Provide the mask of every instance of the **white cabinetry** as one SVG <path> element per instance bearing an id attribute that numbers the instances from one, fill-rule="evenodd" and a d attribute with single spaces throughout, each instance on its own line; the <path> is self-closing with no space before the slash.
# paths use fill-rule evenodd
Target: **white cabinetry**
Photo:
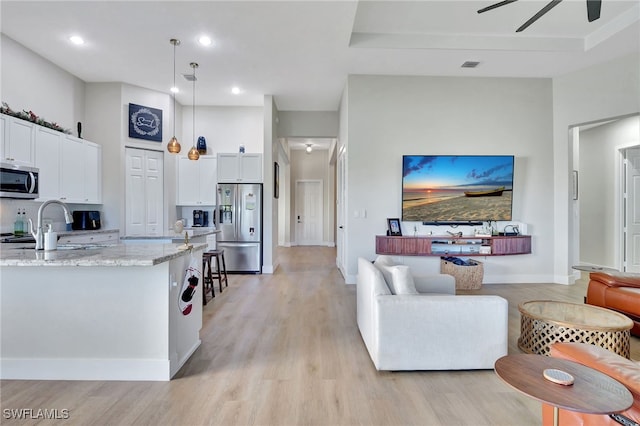
<path id="1" fill-rule="evenodd" d="M 101 204 L 102 173 L 101 168 L 101 146 L 97 144 L 52 130 L 38 125 L 35 132 L 35 163 L 39 170 L 39 202 L 54 199 L 62 200 L 69 203 L 90 204 Z"/>
<path id="2" fill-rule="evenodd" d="M 35 164 L 39 171 L 39 196 L 38 201 L 43 201 L 60 198 L 60 154 L 64 137 L 63 133 L 50 129 L 41 126 L 37 126 L 35 140 Z"/>
<path id="3" fill-rule="evenodd" d="M 248 153 L 218 153 L 217 158 L 217 179 L 218 183 L 234 183 L 238 182 L 249 183 L 262 183 L 262 154 Z"/>
<path id="4" fill-rule="evenodd" d="M 178 157 L 177 190 L 177 205 L 215 205 L 216 169 L 216 157 L 201 155 L 198 161 L 189 160 L 188 157 Z"/>
<path id="5" fill-rule="evenodd" d="M 102 180 L 101 161 L 101 149 L 100 145 L 81 139 L 70 136 L 66 136 L 63 141 L 62 145 L 60 163 L 60 199 L 66 202 L 74 203 L 97 204 L 101 203 L 101 184 Z"/>
<path id="6" fill-rule="evenodd" d="M 2 160 L 19 164 L 33 166 L 35 165 L 34 144 L 34 136 L 36 125 L 33 123 L 6 115 L 1 115 L 2 127 L 0 135 L 2 136 L 2 143 L 0 143 L 1 153 Z"/>

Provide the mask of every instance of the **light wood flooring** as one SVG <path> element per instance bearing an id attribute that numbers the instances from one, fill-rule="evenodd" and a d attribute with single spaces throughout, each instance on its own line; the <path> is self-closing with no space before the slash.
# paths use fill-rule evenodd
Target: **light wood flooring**
<path id="1" fill-rule="evenodd" d="M 162 425 L 541 425 L 541 407 L 539 403 L 512 390 L 491 371 L 417 372 L 377 372 L 371 362 L 356 325 L 355 286 L 346 284 L 335 266 L 335 249 L 320 247 L 279 248 L 281 264 L 274 275 L 229 275 L 230 286 L 204 307 L 202 345 L 171 382 L 0 381 L 1 424 Z M 587 282 L 582 281 L 572 286 L 544 284 L 486 285 L 475 293 L 498 294 L 509 300 L 509 353 L 520 353 L 516 343 L 519 332 L 518 302 L 535 299 L 552 299 L 582 303 Z M 69 421 L 6 420 L 4 409 L 69 409 Z M 632 337 L 632 358 L 640 361 L 640 339 Z"/>

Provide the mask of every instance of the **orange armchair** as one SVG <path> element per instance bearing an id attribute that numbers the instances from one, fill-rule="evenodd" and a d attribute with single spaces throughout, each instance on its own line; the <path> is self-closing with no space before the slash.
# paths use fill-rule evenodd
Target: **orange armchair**
<path id="1" fill-rule="evenodd" d="M 556 343 L 551 345 L 550 356 L 576 362 L 599 371 L 619 381 L 632 393 L 634 400 L 633 405 L 626 411 L 619 414 L 636 423 L 640 423 L 640 363 L 627 359 L 600 347 L 582 343 Z M 580 413 L 559 409 L 559 424 L 566 426 L 574 425 L 589 426 L 618 425 L 622 424 L 607 415 L 596 415 Z M 543 403 L 543 425 L 553 425 L 553 406 Z"/>
<path id="2" fill-rule="evenodd" d="M 640 274 L 617 272 L 591 272 L 585 302 L 589 304 L 617 311 L 629 317 L 635 323 L 630 333 L 640 337 Z"/>

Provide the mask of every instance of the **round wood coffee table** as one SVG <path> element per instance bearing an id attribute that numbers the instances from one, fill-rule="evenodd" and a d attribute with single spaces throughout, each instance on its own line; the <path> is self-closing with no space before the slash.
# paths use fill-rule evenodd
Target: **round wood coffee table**
<path id="1" fill-rule="evenodd" d="M 618 381 L 596 370 L 568 360 L 529 354 L 506 355 L 495 362 L 495 372 L 505 382 L 517 390 L 541 402 L 551 404 L 554 408 L 554 425 L 558 425 L 558 408 L 584 413 L 595 414 L 608 414 L 621 412 L 629 408 L 633 403 L 633 397 L 629 390 Z M 573 384 L 568 386 L 552 382 L 544 377 L 545 369 L 559 369 L 573 376 L 575 380 Z"/>
<path id="2" fill-rule="evenodd" d="M 556 342 L 578 342 L 592 344 L 602 347 L 627 358 L 630 358 L 630 333 L 633 323 L 628 317 L 611 310 L 590 305 L 545 300 L 524 302 L 518 306 L 521 316 L 521 334 L 518 340 L 518 347 L 525 352 L 543 355 L 549 355 L 549 346 Z"/>

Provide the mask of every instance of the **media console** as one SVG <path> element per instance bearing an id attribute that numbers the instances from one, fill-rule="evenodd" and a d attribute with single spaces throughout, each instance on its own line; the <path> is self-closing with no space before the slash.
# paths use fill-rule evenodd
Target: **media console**
<path id="1" fill-rule="evenodd" d="M 492 256 L 527 254 L 531 254 L 531 235 L 517 235 L 515 236 L 470 236 L 466 237 L 446 236 L 376 236 L 376 254 L 419 256 Z"/>

